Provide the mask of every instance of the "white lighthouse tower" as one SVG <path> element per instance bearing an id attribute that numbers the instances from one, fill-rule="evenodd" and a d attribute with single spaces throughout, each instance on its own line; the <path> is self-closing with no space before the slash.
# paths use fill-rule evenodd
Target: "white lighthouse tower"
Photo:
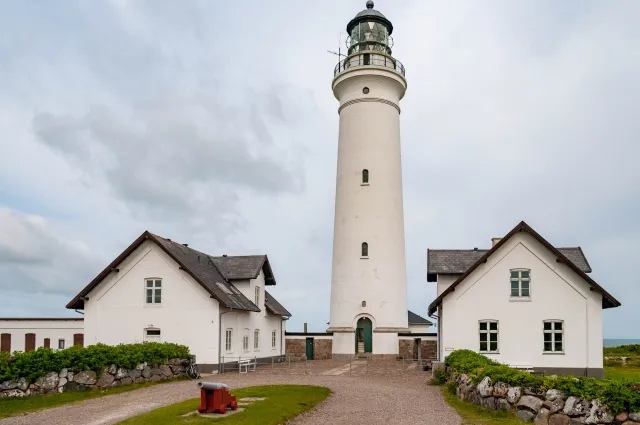
<path id="1" fill-rule="evenodd" d="M 391 55 L 393 24 L 381 13 L 374 9 L 374 2 L 369 0 L 364 10 L 348 23 L 348 56 L 340 60 L 334 71 L 333 92 L 339 103 L 339 136 L 332 273 L 329 333 L 333 332 L 333 355 L 352 355 L 356 353 L 371 353 L 375 355 L 397 355 L 399 351 L 398 333 L 408 332 L 407 304 L 400 131 L 400 102 L 407 88 L 404 66 Z"/>

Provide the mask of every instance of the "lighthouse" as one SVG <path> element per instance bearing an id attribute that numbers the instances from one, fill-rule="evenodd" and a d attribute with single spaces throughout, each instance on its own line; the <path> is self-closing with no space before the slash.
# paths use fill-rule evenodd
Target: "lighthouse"
<path id="1" fill-rule="evenodd" d="M 365 8 L 347 24 L 347 57 L 341 57 L 334 70 L 332 85 L 333 92 L 339 103 L 339 131 L 330 312 L 329 332 L 333 332 L 332 351 L 334 356 L 368 353 L 379 355 L 396 356 L 399 351 L 398 333 L 408 333 L 406 273 L 402 181 L 400 127 L 401 101 L 406 91 L 407 85 L 404 66 L 392 55 L 392 41 L 393 24 L 383 14 L 374 8 L 374 1 L 368 0 Z"/>

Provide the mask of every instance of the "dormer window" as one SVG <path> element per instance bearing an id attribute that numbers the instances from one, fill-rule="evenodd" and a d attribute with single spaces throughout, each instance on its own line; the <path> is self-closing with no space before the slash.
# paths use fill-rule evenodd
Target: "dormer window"
<path id="1" fill-rule="evenodd" d="M 531 271 L 528 269 L 512 269 L 510 272 L 511 298 L 530 298 L 530 293 Z"/>
<path id="2" fill-rule="evenodd" d="M 260 288 L 261 287 L 257 286 L 255 288 L 255 302 L 256 306 L 259 306 L 260 304 Z"/>

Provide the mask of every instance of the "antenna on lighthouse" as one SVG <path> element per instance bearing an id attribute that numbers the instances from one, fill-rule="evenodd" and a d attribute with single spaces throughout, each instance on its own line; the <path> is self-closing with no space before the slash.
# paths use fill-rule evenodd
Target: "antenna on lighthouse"
<path id="1" fill-rule="evenodd" d="M 341 38 L 342 32 L 340 32 L 339 37 L 338 48 L 338 52 L 336 52 L 328 50 L 326 51 L 332 54 L 336 55 L 340 57 L 347 57 L 347 56 L 341 53 Z"/>

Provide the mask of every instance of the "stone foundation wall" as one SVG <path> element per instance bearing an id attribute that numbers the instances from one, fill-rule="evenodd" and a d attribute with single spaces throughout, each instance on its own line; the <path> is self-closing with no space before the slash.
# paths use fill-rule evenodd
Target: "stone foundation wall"
<path id="1" fill-rule="evenodd" d="M 112 387 L 152 381 L 161 381 L 186 376 L 185 368 L 182 364 L 183 360 L 175 359 L 164 364 L 154 367 L 145 363 L 138 365 L 135 369 L 127 370 L 113 365 L 105 369 L 100 375 L 93 371 L 85 371 L 77 372 L 67 369 L 63 369 L 58 372 L 53 371 L 31 383 L 24 378 L 2 382 L 0 382 L 0 398 L 15 397 L 22 397 L 34 395 L 51 394 L 73 391 L 78 391 Z"/>
<path id="2" fill-rule="evenodd" d="M 332 358 L 332 339 L 320 339 L 314 338 L 314 360 L 324 360 Z"/>
<path id="3" fill-rule="evenodd" d="M 406 339 L 399 339 L 399 356 L 406 359 L 412 359 L 413 357 L 413 349 L 415 342 L 414 340 Z"/>
<path id="4" fill-rule="evenodd" d="M 631 425 L 640 424 L 640 412 L 631 414 L 624 412 L 614 417 L 608 412 L 607 407 L 598 400 L 590 401 L 571 396 L 567 398 L 562 392 L 553 389 L 546 391 L 534 388 L 511 387 L 504 383 L 498 382 L 494 384 L 490 378 L 486 377 L 476 385 L 472 384 L 468 375 L 462 374 L 456 378 L 456 393 L 461 400 L 466 400 L 486 408 L 513 412 L 520 420 L 541 425 L 613 424 Z"/>
<path id="5" fill-rule="evenodd" d="M 421 340 L 421 355 L 422 359 L 429 360 L 437 360 L 437 340 Z"/>

